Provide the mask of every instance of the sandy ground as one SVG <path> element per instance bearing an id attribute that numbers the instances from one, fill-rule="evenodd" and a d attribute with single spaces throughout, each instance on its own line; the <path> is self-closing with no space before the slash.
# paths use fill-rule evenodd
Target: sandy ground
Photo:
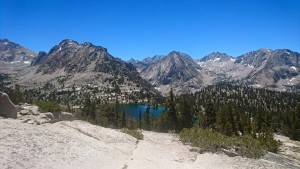
<path id="1" fill-rule="evenodd" d="M 102 169 L 174 169 L 190 169 L 239 168 L 287 168 L 285 165 L 263 159 L 258 160 L 239 157 L 230 157 L 224 154 L 217 154 L 207 153 L 201 154 L 190 151 L 191 147 L 181 143 L 176 135 L 144 131 L 144 140 L 137 141 L 136 139 L 128 135 L 115 130 L 92 125 L 86 122 L 80 121 L 65 121 L 52 124 L 47 123 L 39 125 L 24 123 L 20 120 L 6 119 L 0 119 L 0 169 L 6 169 L 10 168 L 15 169 L 23 168 L 38 169 L 43 168 L 68 169 L 87 168 L 91 169 L 95 168 Z"/>

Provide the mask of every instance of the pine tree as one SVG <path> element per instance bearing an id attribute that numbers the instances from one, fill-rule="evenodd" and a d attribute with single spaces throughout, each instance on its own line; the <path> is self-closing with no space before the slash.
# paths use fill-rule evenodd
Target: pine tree
<path id="1" fill-rule="evenodd" d="M 10 90 L 9 90 L 7 94 L 9 95 L 10 99 L 14 104 L 18 104 L 25 101 L 24 96 L 23 98 L 23 94 L 21 90 L 20 85 L 15 85 L 15 88 Z"/>
<path id="2" fill-rule="evenodd" d="M 300 103 L 297 107 L 295 112 L 293 113 L 292 126 L 290 130 L 290 135 L 291 139 L 295 140 L 300 141 Z"/>
<path id="3" fill-rule="evenodd" d="M 159 130 L 163 132 L 164 132 L 168 131 L 169 127 L 168 122 L 168 116 L 167 112 L 163 112 L 160 114 L 159 125 Z"/>
<path id="4" fill-rule="evenodd" d="M 96 123 L 97 119 L 96 118 L 96 104 L 94 100 L 91 104 L 90 111 L 89 109 L 90 113 L 90 117 L 92 122 Z"/>
<path id="5" fill-rule="evenodd" d="M 217 114 L 217 118 L 216 125 L 217 130 L 222 133 L 225 134 L 225 126 L 228 120 L 227 121 L 228 117 L 227 119 L 227 113 L 229 110 L 227 109 L 229 109 L 228 105 L 225 105 L 221 107 Z"/>
<path id="6" fill-rule="evenodd" d="M 121 127 L 123 128 L 127 127 L 126 124 L 126 113 L 124 108 L 123 106 L 122 117 L 121 122 L 122 120 Z"/>
<path id="7" fill-rule="evenodd" d="M 298 122 L 293 124 L 291 129 L 290 132 L 290 136 L 292 140 L 295 140 L 300 141 L 300 123 Z"/>
<path id="8" fill-rule="evenodd" d="M 181 114 L 181 121 L 184 128 L 191 128 L 193 125 L 192 118 L 193 120 L 192 111 L 191 113 L 192 109 L 191 111 L 192 106 L 189 101 L 189 99 L 187 95 L 185 95 L 181 97 L 179 101 L 178 109 Z"/>
<path id="9" fill-rule="evenodd" d="M 299 103 L 296 108 L 296 118 L 298 122 L 299 124 L 300 122 L 300 103 Z"/>
<path id="10" fill-rule="evenodd" d="M 118 100 L 117 95 L 115 99 L 116 100 L 115 103 L 115 118 L 116 118 L 114 122 L 114 126 L 117 128 L 119 128 L 119 118 L 118 103 L 119 103 Z"/>
<path id="11" fill-rule="evenodd" d="M 144 115 L 145 128 L 146 130 L 150 130 L 150 104 L 148 104 L 146 110 L 146 111 Z"/>
<path id="12" fill-rule="evenodd" d="M 84 93 L 83 96 L 84 100 L 83 101 L 83 105 L 81 117 L 83 119 L 88 120 L 89 116 L 90 116 L 90 112 L 92 103 L 91 104 L 91 100 L 90 96 L 91 97 L 90 93 Z"/>
<path id="13" fill-rule="evenodd" d="M 168 108 L 168 120 L 170 125 L 169 129 L 176 131 L 178 131 L 178 120 L 175 107 L 175 103 L 174 98 L 173 89 L 171 88 L 169 93 Z"/>
<path id="14" fill-rule="evenodd" d="M 141 130 L 142 126 L 142 112 L 140 108 L 139 115 L 139 127 Z"/>
<path id="15" fill-rule="evenodd" d="M 206 106 L 205 112 L 206 114 L 205 113 L 206 123 L 207 127 L 211 128 L 215 128 L 216 116 L 215 108 L 213 102 L 211 101 L 209 101 Z"/>
<path id="16" fill-rule="evenodd" d="M 232 133 L 233 131 L 237 136 L 237 130 L 235 116 L 234 111 L 231 110 L 231 112 L 230 110 L 228 116 L 229 114 L 229 121 L 231 125 L 232 129 Z"/>
<path id="17" fill-rule="evenodd" d="M 232 126 L 230 122 L 228 120 L 225 125 L 225 135 L 228 136 L 232 136 L 233 132 L 232 131 Z"/>
<path id="18" fill-rule="evenodd" d="M 113 104 L 106 103 L 101 105 L 101 110 L 100 110 L 102 115 L 107 119 L 107 125 L 110 127 L 114 127 L 116 119 L 116 106 Z"/>
<path id="19" fill-rule="evenodd" d="M 84 93 L 83 96 L 84 100 L 83 101 L 83 107 L 81 117 L 82 118 L 93 123 L 97 122 L 96 121 L 96 104 L 95 102 L 91 100 L 91 96 L 90 93 Z"/>
<path id="20" fill-rule="evenodd" d="M 136 122 L 135 118 L 131 115 L 129 121 L 129 129 L 136 129 Z"/>

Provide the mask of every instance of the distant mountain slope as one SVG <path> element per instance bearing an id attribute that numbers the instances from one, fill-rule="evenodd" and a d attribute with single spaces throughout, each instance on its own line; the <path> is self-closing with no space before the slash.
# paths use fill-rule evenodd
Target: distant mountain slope
<path id="1" fill-rule="evenodd" d="M 271 51 L 263 57 L 261 62 L 255 63 L 254 68 L 257 64 L 261 66 L 255 70 L 248 75 L 247 80 L 251 85 L 253 83 L 259 86 L 264 87 L 276 88 L 282 90 L 287 86 L 295 85 L 300 83 L 300 55 L 299 53 L 291 51 L 287 49 L 280 49 Z"/>
<path id="2" fill-rule="evenodd" d="M 6 39 L 0 39 L 0 61 L 9 62 L 21 62 L 30 63 L 37 54 L 34 52 L 28 49 L 27 49 L 20 45 L 10 41 Z"/>
<path id="3" fill-rule="evenodd" d="M 209 72 L 214 79 L 214 83 L 225 81 L 231 81 L 257 87 L 263 87 L 272 88 L 278 90 L 286 90 L 286 86 L 287 87 L 300 83 L 299 68 L 299 60 L 300 54 L 287 49 L 279 49 L 273 51 L 269 49 L 261 49 L 249 52 L 238 57 L 234 59 L 233 58 L 227 59 L 218 59 L 221 57 L 215 57 L 215 55 L 208 55 L 208 57 L 204 57 L 198 64 L 204 69 Z"/>
<path id="4" fill-rule="evenodd" d="M 90 43 L 86 43 L 80 44 L 75 41 L 71 40 L 63 40 L 60 44 L 53 47 L 48 54 L 40 54 L 34 62 L 33 65 L 39 65 L 37 72 L 41 72 L 50 74 L 54 72 L 59 69 L 64 69 L 67 73 L 84 72 L 86 71 L 106 73 L 118 76 L 125 76 L 129 77 L 133 79 L 136 75 L 138 77 L 135 67 L 121 60 L 110 55 L 104 47 L 96 46 Z"/>
<path id="5" fill-rule="evenodd" d="M 154 64 L 154 63 L 159 61 L 165 57 L 164 55 L 156 55 L 152 57 L 148 57 L 144 59 L 141 61 L 133 59 L 131 59 L 127 62 L 133 64 L 136 68 L 138 72 L 140 72 L 144 69 L 148 67 L 149 65 Z"/>
<path id="6" fill-rule="evenodd" d="M 152 64 L 159 61 L 165 57 L 167 56 L 164 55 L 156 55 L 152 57 L 148 57 L 142 60 L 142 62 L 148 65 Z"/>
<path id="7" fill-rule="evenodd" d="M 248 65 L 255 68 L 258 68 L 263 65 L 263 62 L 267 60 L 271 54 L 272 52 L 272 50 L 268 49 L 260 49 L 258 50 L 249 52 L 240 56 L 238 56 L 235 63 L 239 64 L 239 63 L 244 65 Z"/>
<path id="8" fill-rule="evenodd" d="M 197 61 L 196 62 L 205 70 L 212 74 L 211 76 L 215 74 L 220 75 L 218 76 L 226 74 L 226 70 L 229 70 L 232 66 L 235 61 L 235 59 L 231 56 L 228 55 L 224 53 L 215 52 L 205 56 L 201 59 Z"/>
<path id="9" fill-rule="evenodd" d="M 149 65 L 141 61 L 133 59 L 131 59 L 128 61 L 126 62 L 129 63 L 133 65 L 137 70 L 139 72 L 140 72 Z"/>
<path id="10" fill-rule="evenodd" d="M 49 53 L 41 52 L 32 63 L 34 70 L 20 76 L 20 83 L 27 86 L 32 86 L 32 84 L 45 84 L 50 83 L 52 87 L 55 86 L 54 89 L 66 88 L 70 91 L 74 85 L 78 87 L 81 86 L 88 85 L 100 92 L 130 92 L 134 91 L 139 92 L 145 91 L 153 93 L 154 89 L 146 80 L 142 79 L 134 66 L 110 55 L 106 49 L 100 46 L 96 46 L 91 43 L 86 42 L 82 44 L 72 40 L 66 39 L 51 49 Z"/>
<path id="11" fill-rule="evenodd" d="M 205 56 L 201 59 L 200 58 L 200 62 L 216 61 L 228 61 L 232 59 L 233 59 L 233 57 L 226 54 L 227 53 L 214 52 Z"/>
<path id="12" fill-rule="evenodd" d="M 175 92 L 190 92 L 201 87 L 202 84 L 201 75 L 199 72 L 201 69 L 193 60 L 191 57 L 186 54 L 178 52 L 173 51 L 158 61 L 153 63 L 141 72 L 141 76 L 152 84 L 162 89 L 163 92 L 168 92 L 167 88 L 171 86 L 175 89 Z"/>

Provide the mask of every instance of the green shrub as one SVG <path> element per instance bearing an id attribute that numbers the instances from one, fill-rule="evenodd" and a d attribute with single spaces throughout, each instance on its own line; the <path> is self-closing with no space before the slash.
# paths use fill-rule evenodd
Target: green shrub
<path id="1" fill-rule="evenodd" d="M 245 135 L 241 137 L 234 137 L 234 145 L 238 147 L 236 152 L 242 156 L 243 156 L 251 158 L 259 158 L 263 156 L 267 153 L 267 151 L 263 144 L 261 144 L 259 140 L 255 139 L 250 135 Z"/>
<path id="2" fill-rule="evenodd" d="M 274 139 L 274 135 L 272 129 L 270 128 L 268 128 L 264 130 L 264 132 L 258 134 L 258 139 L 262 145 L 263 145 L 266 150 L 271 152 L 276 153 L 278 152 L 280 147 L 283 144 L 279 141 Z"/>
<path id="3" fill-rule="evenodd" d="M 56 112 L 61 111 L 61 107 L 60 107 L 59 103 L 58 103 L 54 101 L 50 101 L 36 100 L 35 102 L 34 100 L 34 104 L 38 106 L 40 110 L 40 111 L 45 112 Z"/>
<path id="4" fill-rule="evenodd" d="M 184 142 L 200 148 L 205 151 L 214 152 L 219 151 L 223 148 L 224 149 L 234 149 L 239 155 L 251 158 L 259 158 L 266 154 L 266 149 L 264 145 L 260 143 L 260 141 L 251 137 L 250 135 L 246 135 L 241 137 L 232 136 L 232 137 L 225 136 L 220 133 L 210 129 L 208 129 L 194 128 L 196 127 L 188 129 L 183 129 L 179 134 L 180 139 Z"/>
<path id="5" fill-rule="evenodd" d="M 130 130 L 126 128 L 124 128 L 120 131 L 122 132 L 130 135 L 138 139 L 138 140 L 142 140 L 144 136 L 143 135 L 141 131 L 140 130 L 132 129 Z"/>

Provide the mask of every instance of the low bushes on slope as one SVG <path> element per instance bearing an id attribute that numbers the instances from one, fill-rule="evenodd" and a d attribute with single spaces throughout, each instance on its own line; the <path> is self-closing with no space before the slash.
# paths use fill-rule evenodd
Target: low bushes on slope
<path id="1" fill-rule="evenodd" d="M 45 112 L 56 112 L 61 111 L 61 108 L 58 102 L 52 101 L 45 101 L 41 100 L 38 100 L 34 101 L 34 104 L 38 106 L 40 109 L 40 111 Z"/>
<path id="2" fill-rule="evenodd" d="M 132 129 L 123 128 L 121 131 L 122 132 L 130 135 L 138 139 L 138 140 L 142 140 L 144 136 L 143 135 L 141 131 L 140 130 Z"/>
<path id="3" fill-rule="evenodd" d="M 180 139 L 185 143 L 189 143 L 193 146 L 201 148 L 202 151 L 216 152 L 222 149 L 234 149 L 239 155 L 251 158 L 259 158 L 265 155 L 269 151 L 274 150 L 278 150 L 281 142 L 273 140 L 265 140 L 259 139 L 255 139 L 250 135 L 245 135 L 241 137 L 233 136 L 231 137 L 225 136 L 218 132 L 209 129 L 195 128 L 196 127 L 188 129 L 183 129 L 179 134 Z"/>

